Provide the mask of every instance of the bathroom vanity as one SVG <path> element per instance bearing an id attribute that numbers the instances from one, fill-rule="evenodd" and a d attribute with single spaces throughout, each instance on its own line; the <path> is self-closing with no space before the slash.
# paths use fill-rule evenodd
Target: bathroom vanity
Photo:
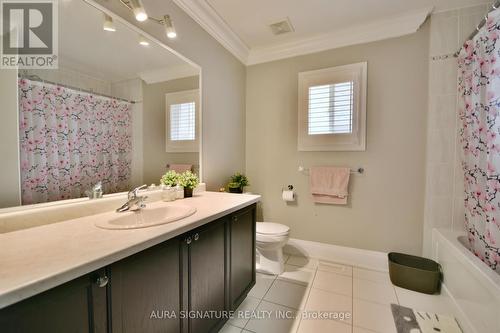
<path id="1" fill-rule="evenodd" d="M 0 235 L 3 239 L 0 245 L 0 326 L 2 332 L 217 332 L 227 320 L 227 311 L 235 310 L 255 283 L 255 238 L 256 206 L 259 196 L 203 192 L 197 196 L 182 200 L 182 204 L 191 205 L 197 209 L 196 213 L 184 219 L 155 227 L 130 230 L 105 230 L 94 226 L 100 214 Z"/>

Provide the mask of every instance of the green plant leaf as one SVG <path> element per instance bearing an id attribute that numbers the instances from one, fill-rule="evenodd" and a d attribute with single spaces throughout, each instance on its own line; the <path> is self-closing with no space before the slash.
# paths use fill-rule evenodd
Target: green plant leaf
<path id="1" fill-rule="evenodd" d="M 193 189 L 199 184 L 199 180 L 197 176 L 189 170 L 179 175 L 178 182 L 179 185 L 185 187 L 183 188 Z"/>
<path id="2" fill-rule="evenodd" d="M 229 186 L 233 188 L 238 188 L 238 187 L 242 188 L 249 185 L 248 179 L 245 175 L 238 172 L 237 171 L 230 179 L 230 183 L 240 184 L 237 186 Z"/>
<path id="3" fill-rule="evenodd" d="M 174 170 L 170 170 L 165 173 L 160 180 L 160 183 L 167 186 L 175 186 L 178 184 L 179 178 L 180 175 L 175 171 Z"/>

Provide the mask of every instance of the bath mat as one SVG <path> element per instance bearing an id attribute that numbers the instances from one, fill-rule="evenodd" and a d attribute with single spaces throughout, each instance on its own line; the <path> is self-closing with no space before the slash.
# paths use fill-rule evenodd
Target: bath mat
<path id="1" fill-rule="evenodd" d="M 453 317 L 421 311 L 416 311 L 412 309 L 391 303 L 391 308 L 398 333 L 462 333 L 461 328 Z"/>

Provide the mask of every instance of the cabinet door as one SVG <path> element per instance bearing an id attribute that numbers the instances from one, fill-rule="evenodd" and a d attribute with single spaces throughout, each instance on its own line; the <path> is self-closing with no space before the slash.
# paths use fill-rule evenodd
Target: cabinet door
<path id="1" fill-rule="evenodd" d="M 244 299 L 250 290 L 255 284 L 255 258 L 256 214 L 255 205 L 253 205 L 236 213 L 231 216 L 230 229 L 230 295 L 231 309 L 235 310 Z"/>
<path id="2" fill-rule="evenodd" d="M 180 305 L 180 242 L 177 238 L 148 249 L 110 265 L 110 279 L 112 332 L 120 333 L 135 332 L 165 332 L 172 333 L 181 331 L 181 322 L 179 317 Z"/>
<path id="3" fill-rule="evenodd" d="M 68 332 L 79 333 L 93 332 L 98 333 L 107 331 L 107 317 L 106 288 L 98 286 L 96 281 L 99 276 L 104 276 L 104 270 L 86 275 L 0 310 L 0 332 L 31 333 L 35 332 L 40 333 Z"/>
<path id="4" fill-rule="evenodd" d="M 224 322 L 224 319 L 216 316 L 209 318 L 200 318 L 199 314 L 207 313 L 207 311 L 215 311 L 222 314 L 225 309 L 226 287 L 226 246 L 225 227 L 227 218 L 208 224 L 208 225 L 196 231 L 192 232 L 187 236 L 189 244 L 185 247 L 187 260 L 187 279 L 186 283 L 187 301 L 189 313 L 198 314 L 195 318 L 188 318 L 188 332 L 193 333 L 217 332 Z"/>

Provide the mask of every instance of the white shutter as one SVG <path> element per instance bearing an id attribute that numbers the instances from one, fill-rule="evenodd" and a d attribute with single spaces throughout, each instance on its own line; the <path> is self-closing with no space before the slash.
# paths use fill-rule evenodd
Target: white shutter
<path id="1" fill-rule="evenodd" d="M 308 135 L 337 134 L 341 134 L 352 133 L 353 129 L 353 112 L 354 82 L 337 83 L 333 84 L 309 87 L 308 110 Z"/>

